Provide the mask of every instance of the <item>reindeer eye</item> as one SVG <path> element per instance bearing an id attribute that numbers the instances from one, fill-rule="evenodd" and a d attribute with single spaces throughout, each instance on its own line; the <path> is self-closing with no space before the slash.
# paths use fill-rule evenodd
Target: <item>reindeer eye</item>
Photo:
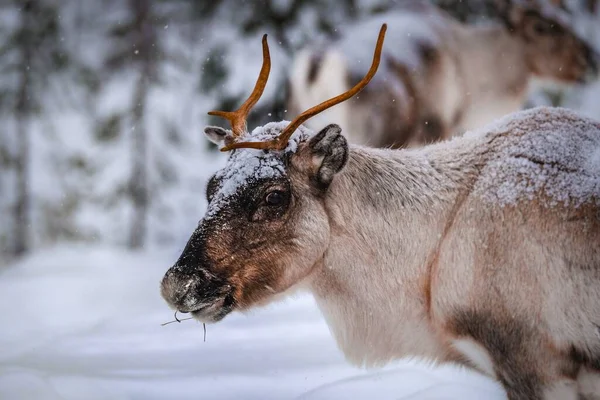
<path id="1" fill-rule="evenodd" d="M 270 206 L 278 206 L 282 204 L 284 200 L 285 196 L 283 192 L 277 190 L 271 192 L 266 195 L 265 199 L 265 203 Z"/>

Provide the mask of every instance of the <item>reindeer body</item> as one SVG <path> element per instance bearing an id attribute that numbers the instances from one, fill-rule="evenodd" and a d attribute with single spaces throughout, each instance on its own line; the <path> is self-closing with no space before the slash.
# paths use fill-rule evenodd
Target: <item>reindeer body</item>
<path id="1" fill-rule="evenodd" d="M 543 390 L 561 382 L 573 386 L 581 367 L 600 368 L 600 123 L 580 119 L 570 112 L 536 109 L 498 126 L 490 133 L 474 135 L 414 151 L 390 151 L 352 147 L 348 164 L 331 185 L 325 203 L 332 226 L 331 241 L 318 271 L 308 282 L 342 350 L 354 363 L 372 365 L 411 355 L 433 360 L 461 362 L 499 379 L 507 388 L 511 399 L 541 398 Z M 519 380 L 530 380 L 521 388 Z"/>
<path id="2" fill-rule="evenodd" d="M 389 23 L 388 44 L 384 53 L 380 71 L 371 84 L 357 97 L 317 116 L 306 126 L 313 128 L 336 121 L 351 142 L 375 147 L 399 147 L 424 144 L 447 138 L 476 128 L 523 107 L 533 77 L 555 78 L 570 83 L 583 79 L 587 66 L 591 69 L 597 68 L 589 49 L 566 30 L 560 35 L 554 34 L 555 50 L 545 43 L 549 38 L 523 39 L 523 35 L 508 31 L 506 26 L 498 24 L 475 26 L 460 23 L 434 7 L 419 6 L 379 16 L 350 28 L 337 40 L 328 45 L 302 50 L 295 59 L 289 79 L 288 109 L 292 113 L 348 89 L 367 68 L 365 57 L 371 57 L 363 35 L 384 20 Z M 563 48 L 571 48 L 572 54 Z M 545 64 L 544 69 L 536 64 Z"/>
<path id="3" fill-rule="evenodd" d="M 233 130 L 207 126 L 204 133 L 224 151 L 233 151 L 225 167 L 212 177 L 207 186 L 208 209 L 175 265 L 167 271 L 161 284 L 161 294 L 171 307 L 206 322 L 218 322 L 234 310 L 243 310 L 271 301 L 301 286 L 312 291 L 342 350 L 356 364 L 372 365 L 407 356 L 460 363 L 499 379 L 511 400 L 524 399 L 598 399 L 600 391 L 600 123 L 562 109 L 539 108 L 513 115 L 495 126 L 419 150 L 381 150 L 349 146 L 338 125 L 331 124 L 316 134 L 300 124 L 319 113 L 356 95 L 372 79 L 380 64 L 386 25 L 381 27 L 370 70 L 355 87 L 300 114 L 291 122 L 270 123 L 249 133 L 245 130 L 247 114 L 266 86 L 270 65 L 267 37 L 263 36 L 263 65 L 253 92 L 238 110 L 210 112 L 230 120 Z"/>
<path id="4" fill-rule="evenodd" d="M 284 153 L 242 149 L 233 154 L 229 165 L 209 183 L 209 210 L 175 266 L 166 273 L 162 286 L 163 296 L 176 308 L 205 321 L 217 321 L 233 310 L 263 304 L 301 286 L 312 291 L 340 348 L 351 362 L 360 365 L 380 365 L 401 357 L 414 356 L 437 362 L 454 362 L 473 368 L 501 381 L 510 399 L 577 399 L 578 393 L 591 400 L 600 396 L 600 123 L 563 109 L 538 108 L 510 116 L 492 127 L 420 149 L 390 150 L 353 146 L 348 148 L 337 126 L 329 126 L 316 135 L 301 127 Z M 293 192 L 288 202 L 265 206 L 255 201 L 274 187 Z M 250 138 L 273 138 L 286 125 L 279 123 L 257 128 Z"/>

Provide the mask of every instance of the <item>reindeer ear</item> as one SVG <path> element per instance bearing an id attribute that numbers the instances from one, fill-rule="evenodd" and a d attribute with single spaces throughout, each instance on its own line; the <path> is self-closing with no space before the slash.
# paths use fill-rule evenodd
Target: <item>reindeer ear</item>
<path id="1" fill-rule="evenodd" d="M 348 159 L 349 150 L 347 140 L 341 133 L 341 128 L 335 124 L 330 124 L 309 140 L 308 145 L 312 155 L 312 162 L 315 173 L 314 178 L 315 183 L 322 189 L 326 189 L 333 179 L 334 175 L 340 171 L 345 165 Z"/>
<path id="2" fill-rule="evenodd" d="M 219 146 L 223 146 L 224 144 L 228 144 L 233 138 L 232 132 L 228 130 L 218 127 L 213 126 L 209 126 L 204 129 L 205 134 L 209 140 Z"/>

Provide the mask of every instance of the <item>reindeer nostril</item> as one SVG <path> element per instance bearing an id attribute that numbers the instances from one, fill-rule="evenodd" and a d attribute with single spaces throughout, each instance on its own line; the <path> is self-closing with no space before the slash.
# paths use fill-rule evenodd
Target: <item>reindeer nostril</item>
<path id="1" fill-rule="evenodd" d="M 217 277 L 208 270 L 204 268 L 190 268 L 183 269 L 176 266 L 166 273 L 161 286 L 161 292 L 167 303 L 179 312 L 183 313 L 195 311 L 212 303 L 222 300 L 226 293 L 230 292 L 229 287 L 226 281 Z"/>
<path id="2" fill-rule="evenodd" d="M 189 295 L 190 290 L 196 278 L 177 270 L 173 267 L 164 275 L 161 285 L 161 293 L 164 299 L 171 305 L 181 311 L 182 307 L 181 306 Z"/>

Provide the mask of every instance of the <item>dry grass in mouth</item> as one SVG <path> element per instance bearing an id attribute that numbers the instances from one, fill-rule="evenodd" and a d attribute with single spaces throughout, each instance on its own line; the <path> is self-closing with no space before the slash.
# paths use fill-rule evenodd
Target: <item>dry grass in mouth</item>
<path id="1" fill-rule="evenodd" d="M 177 323 L 181 323 L 183 321 L 193 319 L 193 317 L 191 317 L 180 319 L 177 316 L 177 311 L 175 311 L 174 316 L 174 320 L 167 322 L 161 324 L 161 326 L 165 326 L 169 324 L 177 322 Z M 204 322 L 203 324 L 204 342 L 206 342 L 206 326 Z"/>

